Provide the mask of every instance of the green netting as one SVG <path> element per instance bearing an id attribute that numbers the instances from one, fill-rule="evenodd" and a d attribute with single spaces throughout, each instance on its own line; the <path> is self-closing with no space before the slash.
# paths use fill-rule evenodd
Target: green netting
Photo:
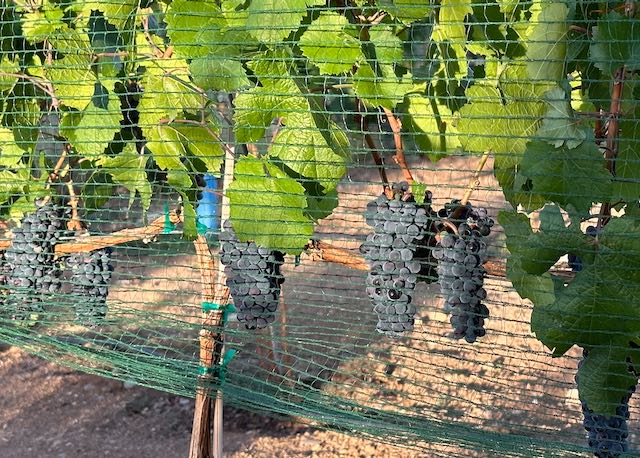
<path id="1" fill-rule="evenodd" d="M 294 0 L 12 1 L 0 6 L 0 214 L 3 232 L 0 274 L 0 340 L 79 370 L 193 397 L 199 389 L 220 389 L 226 402 L 255 412 L 283 416 L 421 451 L 426 456 L 588 456 L 581 401 L 597 415 L 626 417 L 619 405 L 637 381 L 640 341 L 640 226 L 638 221 L 640 193 L 640 10 L 634 2 L 540 1 Z M 403 199 L 431 202 L 434 211 L 451 207 L 455 215 L 435 215 L 423 233 L 427 246 L 410 304 L 399 307 L 414 321 L 413 328 L 393 338 L 375 330 L 381 326 L 369 294 L 404 294 L 403 286 L 376 286 L 361 247 L 374 229 L 366 221 L 370 202 L 405 180 L 410 188 Z M 486 241 L 486 334 L 472 343 L 453 338 L 447 301 L 438 282 L 455 275 L 436 268 L 435 254 L 448 233 L 462 231 L 458 218 L 467 199 L 496 222 Z M 227 241 L 220 227 L 232 227 L 237 237 L 283 255 L 281 290 L 269 290 L 278 305 L 273 323 L 252 330 L 243 325 L 247 306 L 238 295 L 228 298 L 221 249 Z M 43 207 L 62 208 L 64 228 L 44 232 L 30 214 Z M 637 401 L 630 399 L 629 454 L 640 447 Z M 604 448 L 600 456 L 621 456 L 623 429 Z M 200 359 L 207 344 L 213 345 L 213 360 Z M 253 300 L 260 292 L 243 292 Z"/>

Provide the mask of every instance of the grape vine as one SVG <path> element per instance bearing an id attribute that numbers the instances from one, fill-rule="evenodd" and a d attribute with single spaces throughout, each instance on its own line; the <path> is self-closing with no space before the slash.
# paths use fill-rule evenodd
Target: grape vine
<path id="1" fill-rule="evenodd" d="M 195 207 L 202 175 L 220 175 L 225 152 L 237 155 L 233 182 L 229 185 L 230 219 L 238 243 L 264 248 L 270 253 L 300 255 L 319 220 L 331 214 L 338 203 L 337 187 L 349 164 L 351 151 L 364 144 L 371 152 L 386 184 L 383 152 L 377 151 L 367 120 L 384 112 L 391 129 L 383 146 L 395 149 L 395 158 L 418 201 L 422 197 L 400 153 L 405 149 L 421 150 L 432 162 L 451 154 L 492 152 L 494 174 L 514 211 L 501 211 L 498 220 L 507 236 L 507 275 L 520 295 L 535 304 L 530 328 L 557 357 L 576 345 L 588 351 L 578 377 L 579 393 L 593 415 L 614 416 L 620 391 L 636 385 L 637 377 L 626 370 L 628 360 L 638 363 L 636 344 L 640 342 L 640 313 L 630 300 L 640 288 L 640 244 L 628 235 L 639 232 L 640 160 L 637 147 L 640 112 L 640 17 L 633 1 L 567 3 L 562 1 L 475 3 L 468 0 L 445 2 L 288 0 L 275 9 L 273 0 L 225 1 L 184 0 L 136 2 L 12 0 L 0 10 L 0 215 L 15 225 L 37 210 L 35 203 L 62 194 L 76 224 L 87 212 L 105 205 L 122 185 L 130 191 L 129 206 L 148 211 L 153 194 L 168 186 L 179 196 L 186 237 L 195 237 L 199 228 Z M 368 283 L 384 333 L 410 330 L 414 312 L 408 300 L 415 276 L 436 279 L 431 253 L 436 237 L 406 241 L 390 228 L 396 221 L 374 222 L 375 235 L 364 249 L 373 266 Z M 482 252 L 462 267 L 462 251 L 481 243 L 487 229 L 475 220 L 469 228 L 454 222 L 458 234 L 443 235 L 435 252 L 441 267 L 440 283 L 451 307 L 455 335 L 471 341 L 481 335 L 487 312 L 481 302 Z M 23 237 L 32 232 L 17 227 L 13 246 L 6 254 L 6 288 L 20 295 L 20 288 L 56 289 L 57 273 L 38 285 L 23 277 L 32 271 L 20 255 L 39 256 Z M 11 293 L 3 295 L 3 308 L 25 319 L 43 312 L 39 303 L 15 302 Z M 55 137 L 63 147 L 42 153 L 40 140 L 45 118 L 56 117 Z M 383 195 L 374 207 L 423 208 L 428 219 L 430 210 L 407 198 Z M 571 254 L 572 278 L 557 276 L 551 268 Z M 386 249 L 390 238 L 406 244 L 390 251 L 397 260 L 380 259 L 375 250 Z M 462 309 L 457 302 L 467 292 L 475 310 Z M 399 278 L 387 262 L 397 262 L 409 270 Z M 459 291 L 458 275 L 477 279 Z M 530 219 L 541 221 L 534 232 Z M 583 225 L 597 228 L 584 234 Z"/>

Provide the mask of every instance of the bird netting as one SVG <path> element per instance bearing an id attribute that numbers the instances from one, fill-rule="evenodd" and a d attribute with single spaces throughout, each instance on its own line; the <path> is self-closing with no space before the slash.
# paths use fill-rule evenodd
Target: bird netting
<path id="1" fill-rule="evenodd" d="M 621 456 L 639 448 L 638 407 L 632 396 L 640 369 L 640 222 L 640 10 L 633 1 L 309 0 L 3 0 L 0 9 L 0 217 L 4 235 L 0 243 L 0 340 L 66 366 L 198 399 L 194 424 L 207 429 L 212 397 L 255 412 L 298 419 L 315 425 L 406 447 L 426 456 Z M 203 435 L 190 456 L 205 456 L 210 445 Z"/>

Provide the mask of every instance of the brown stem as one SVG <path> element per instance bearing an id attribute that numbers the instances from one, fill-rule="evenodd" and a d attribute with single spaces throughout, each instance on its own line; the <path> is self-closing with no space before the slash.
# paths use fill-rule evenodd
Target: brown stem
<path id="1" fill-rule="evenodd" d="M 413 184 L 414 179 L 405 158 L 403 143 L 401 133 L 401 124 L 398 118 L 394 115 L 392 111 L 384 107 L 383 110 L 388 119 L 391 128 L 393 132 L 396 151 L 394 158 L 395 162 L 397 163 L 401 170 L 405 180 L 409 182 L 409 184 Z"/>
<path id="2" fill-rule="evenodd" d="M 147 16 L 143 16 L 141 21 L 143 28 L 143 33 L 147 42 L 150 46 L 153 51 L 155 58 L 164 58 L 164 52 L 156 45 L 151 36 L 149 29 L 149 24 Z"/>
<path id="3" fill-rule="evenodd" d="M 354 116 L 357 124 L 359 125 L 368 149 L 377 167 L 380 178 L 383 184 L 383 192 L 387 193 L 390 188 L 384 164 L 384 161 L 381 155 L 378 151 L 369 130 L 361 110 L 362 106 L 362 103 L 358 98 L 357 103 L 358 111 Z"/>
<path id="4" fill-rule="evenodd" d="M 604 156 L 607 168 L 613 177 L 616 174 L 615 165 L 618 149 L 619 120 L 621 108 L 621 100 L 624 84 L 624 80 L 626 69 L 624 65 L 616 71 L 612 89 L 608 123 L 607 130 Z M 610 219 L 611 213 L 611 206 L 609 202 L 604 202 L 601 206 L 596 229 L 600 230 L 607 224 Z"/>
<path id="5" fill-rule="evenodd" d="M 483 155 L 470 181 L 466 191 L 462 198 L 460 202 L 461 206 L 466 206 L 473 192 L 480 184 L 479 178 L 486 163 L 490 154 L 487 150 Z"/>
<path id="6" fill-rule="evenodd" d="M 5 77 L 13 77 L 26 80 L 38 87 L 44 92 L 51 98 L 51 105 L 55 108 L 59 108 L 59 102 L 53 89 L 52 85 L 47 81 L 43 79 L 20 73 L 4 72 L 0 72 L 0 76 Z"/>
<path id="7" fill-rule="evenodd" d="M 78 232 L 82 231 L 84 229 L 81 222 L 79 215 L 78 208 L 78 198 L 74 191 L 73 181 L 70 179 L 65 183 L 70 197 L 69 201 L 69 205 L 71 208 L 71 218 L 66 227 L 70 230 Z"/>

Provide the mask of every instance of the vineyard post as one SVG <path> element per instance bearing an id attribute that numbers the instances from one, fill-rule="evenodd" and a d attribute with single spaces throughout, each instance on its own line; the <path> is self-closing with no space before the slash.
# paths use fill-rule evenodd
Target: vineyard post
<path id="1" fill-rule="evenodd" d="M 189 458 L 223 458 L 223 401 L 222 386 L 219 387 L 212 401 L 210 390 L 211 374 L 206 368 L 217 368 L 218 381 L 221 385 L 224 368 L 219 367 L 225 352 L 223 330 L 226 306 L 229 298 L 229 291 L 224 282 L 224 266 L 220 262 L 216 265 L 209 249 L 206 238 L 200 234 L 194 243 L 198 257 L 202 281 L 202 303 L 210 303 L 219 305 L 213 310 L 203 311 L 203 324 L 200 334 L 200 367 L 206 370 L 200 377 L 200 383 L 197 389 Z M 234 160 L 233 148 L 225 148 L 225 161 L 222 182 L 221 217 L 220 228 L 229 217 L 229 202 L 226 191 L 233 178 Z M 212 408 L 213 401 L 213 429 L 211 424 Z"/>

